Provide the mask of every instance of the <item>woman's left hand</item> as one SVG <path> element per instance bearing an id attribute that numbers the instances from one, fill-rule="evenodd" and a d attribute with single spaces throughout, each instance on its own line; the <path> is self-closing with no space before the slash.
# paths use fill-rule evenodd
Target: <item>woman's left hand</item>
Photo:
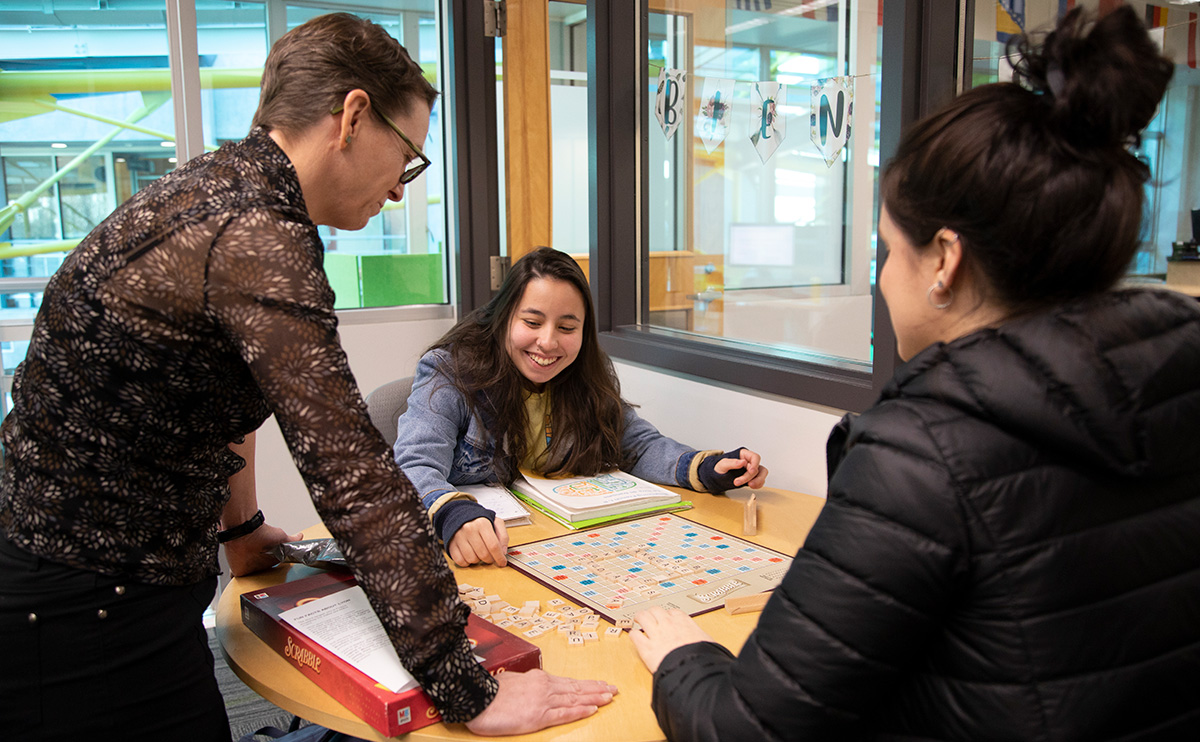
<path id="1" fill-rule="evenodd" d="M 651 673 L 655 672 L 661 662 L 670 652 L 679 647 L 698 642 L 714 641 L 693 619 L 681 610 L 675 609 L 667 610 L 656 606 L 634 615 L 634 619 L 638 626 L 630 631 L 629 635 L 640 657 Z"/>
<path id="2" fill-rule="evenodd" d="M 279 562 L 269 553 L 280 543 L 299 541 L 303 536 L 302 532 L 290 536 L 280 528 L 264 524 L 247 535 L 228 541 L 223 544 L 232 576 L 237 577 L 243 576 L 275 566 Z"/>
<path id="3" fill-rule="evenodd" d="M 769 469 L 760 465 L 760 455 L 748 448 L 740 448 L 738 458 L 723 458 L 716 462 L 714 471 L 718 474 L 724 474 L 734 469 L 745 468 L 745 473 L 734 480 L 734 487 L 748 486 L 753 489 L 758 489 L 764 486 Z"/>

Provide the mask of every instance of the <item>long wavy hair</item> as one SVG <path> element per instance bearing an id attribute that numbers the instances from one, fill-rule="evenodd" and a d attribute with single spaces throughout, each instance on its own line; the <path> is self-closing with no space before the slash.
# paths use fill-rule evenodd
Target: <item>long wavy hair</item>
<path id="1" fill-rule="evenodd" d="M 578 291 L 585 307 L 581 348 L 576 360 L 545 384 L 550 396 L 553 434 L 547 454 L 544 474 L 587 476 L 626 466 L 621 450 L 625 403 L 621 398 L 618 378 L 606 353 L 599 346 L 594 310 L 586 278 L 577 263 L 569 255 L 545 246 L 526 255 L 512 267 L 494 298 L 461 320 L 430 348 L 446 350 L 450 358 L 449 379 L 467 401 L 470 410 L 495 440 L 494 476 L 506 485 L 512 482 L 527 451 L 526 433 L 529 427 L 525 401 L 531 386 L 512 361 L 507 349 L 510 324 L 528 284 L 536 278 L 564 281 Z"/>

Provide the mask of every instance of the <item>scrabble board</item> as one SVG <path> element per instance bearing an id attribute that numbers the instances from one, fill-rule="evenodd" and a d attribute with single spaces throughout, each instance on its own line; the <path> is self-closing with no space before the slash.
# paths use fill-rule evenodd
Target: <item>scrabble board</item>
<path id="1" fill-rule="evenodd" d="M 654 605 L 682 610 L 692 616 L 722 607 L 727 597 L 751 595 L 775 588 L 783 578 L 793 558 L 670 513 L 639 520 L 585 530 L 510 548 L 507 556 L 509 565 L 581 606 L 588 607 L 614 624 Z"/>

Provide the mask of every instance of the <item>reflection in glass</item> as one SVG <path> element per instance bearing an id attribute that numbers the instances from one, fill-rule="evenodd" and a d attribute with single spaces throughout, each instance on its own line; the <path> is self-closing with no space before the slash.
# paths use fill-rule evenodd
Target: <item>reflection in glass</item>
<path id="1" fill-rule="evenodd" d="M 51 16 L 18 3 L 0 5 L 0 167 L 3 173 L 0 218 L 0 275 L 34 279 L 50 277 L 71 248 L 114 209 L 139 190 L 176 167 L 165 1 L 56 5 Z M 390 204 L 362 230 L 351 233 L 322 229 L 331 257 L 326 263 L 341 308 L 448 302 L 443 132 L 440 103 L 435 105 L 428 137 L 421 147 L 437 165 L 407 186 L 404 202 Z M 265 3 L 215 0 L 196 7 L 202 129 L 206 151 L 245 137 L 257 105 L 262 67 L 269 44 Z M 437 87 L 440 62 L 435 0 L 407 3 L 406 9 L 363 14 L 382 25 L 405 45 Z M 288 29 L 316 15 L 337 10 L 361 11 L 361 6 L 330 0 L 319 5 L 287 6 Z M 35 304 L 37 293 L 11 292 L 0 308 Z"/>
<path id="2" fill-rule="evenodd" d="M 877 3 L 818 3 L 726 4 L 725 8 L 696 9 L 694 3 L 668 1 L 653 3 L 649 26 L 650 85 L 647 94 L 649 141 L 649 306 L 643 323 L 728 343 L 850 368 L 870 368 L 876 174 L 878 167 L 878 92 L 880 32 Z M 853 125 L 844 148 L 829 166 L 810 137 L 811 87 L 820 79 L 848 76 L 854 87 Z M 657 74 L 663 68 L 687 70 L 688 115 L 669 141 L 654 116 Z M 756 114 L 753 92 L 756 83 L 778 83 L 783 91 L 773 104 L 784 125 L 778 148 L 755 147 L 755 134 L 764 139 L 771 133 L 751 131 Z M 705 94 L 707 90 L 732 90 L 730 117 L 724 139 L 710 152 L 713 122 Z M 840 129 L 848 121 L 830 118 L 827 124 Z"/>
<path id="3" fill-rule="evenodd" d="M 1189 50 L 1200 44 L 1193 22 L 1200 13 L 1178 3 L 1133 1 L 1129 3 L 1145 14 L 1146 24 L 1166 55 L 1176 61 L 1175 72 L 1155 118 L 1151 121 L 1134 153 L 1151 167 L 1151 179 L 1146 185 L 1142 244 L 1129 268 L 1129 276 L 1144 280 L 1161 280 L 1166 275 L 1172 242 L 1199 237 L 1191 234 L 1189 211 L 1200 207 L 1200 180 L 1194 176 L 1195 163 L 1200 162 L 1200 126 L 1196 120 L 1200 113 L 1195 104 L 1200 87 L 1200 71 L 1190 63 Z M 1005 57 L 1005 44 L 1013 32 L 1051 29 L 1056 19 L 1077 5 L 1096 13 L 1107 4 L 1097 0 L 1029 0 L 1019 3 L 973 0 L 974 20 L 972 74 L 970 79 L 973 86 L 1012 79 L 1012 70 Z"/>

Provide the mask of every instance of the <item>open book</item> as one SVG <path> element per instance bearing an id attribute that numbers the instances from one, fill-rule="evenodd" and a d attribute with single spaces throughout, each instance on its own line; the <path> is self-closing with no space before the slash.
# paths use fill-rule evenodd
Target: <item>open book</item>
<path id="1" fill-rule="evenodd" d="M 634 517 L 689 508 L 692 503 L 681 501 L 679 494 L 624 472 L 616 471 L 589 477 L 546 479 L 526 473 L 513 482 L 512 489 L 522 500 L 569 528 L 584 528 Z"/>

